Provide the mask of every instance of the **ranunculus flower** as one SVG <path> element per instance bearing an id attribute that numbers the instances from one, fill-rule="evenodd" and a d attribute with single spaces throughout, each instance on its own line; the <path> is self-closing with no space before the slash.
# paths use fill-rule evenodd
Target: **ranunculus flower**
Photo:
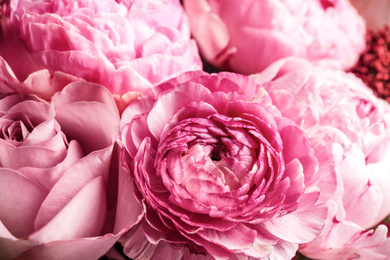
<path id="1" fill-rule="evenodd" d="M 387 0 L 349 0 L 352 4 L 358 11 L 365 20 L 366 24 L 369 29 L 377 30 L 381 28 L 386 24 L 390 24 L 390 2 Z"/>
<path id="2" fill-rule="evenodd" d="M 4 37 L 0 45 L 0 53 L 10 65 L 19 79 L 23 80 L 31 73 L 39 69 L 48 69 L 51 73 L 55 71 L 61 71 L 104 86 L 110 90 L 112 94 L 122 95 L 131 92 L 136 92 L 147 89 L 184 72 L 201 68 L 200 60 L 196 45 L 190 38 L 189 25 L 179 0 L 158 1 L 150 0 L 115 1 L 111 0 L 76 0 L 44 1 L 19 0 L 9 3 L 10 15 L 10 22 L 6 17 L 2 18 L 2 28 Z M 137 94 L 133 93 L 123 97 L 130 100 Z"/>
<path id="3" fill-rule="evenodd" d="M 19 82 L 5 62 L 0 59 L 0 259 L 96 259 L 105 254 L 118 239 L 121 234 L 137 222 L 142 210 L 132 194 L 131 178 L 120 167 L 120 150 L 116 142 L 119 131 L 119 116 L 114 100 L 108 90 L 101 86 L 60 73 L 50 76 L 48 71 L 38 71 L 28 77 L 25 82 Z M 60 89 L 49 102 L 31 93 L 46 93 L 46 98 Z"/>
<path id="4" fill-rule="evenodd" d="M 388 246 L 390 242 L 386 237 L 387 231 L 386 226 L 379 226 L 373 235 L 373 230 L 367 230 L 377 225 L 390 214 L 390 105 L 381 99 L 376 98 L 371 90 L 358 78 L 351 73 L 317 67 L 302 59 L 292 58 L 278 61 L 261 73 L 251 76 L 259 83 L 273 81 L 265 85 L 267 90 L 287 89 L 293 93 L 301 106 L 310 109 L 318 122 L 320 130 L 332 137 L 333 150 L 338 178 L 338 186 L 336 192 L 328 203 L 330 209 L 326 227 L 320 236 L 316 241 L 302 247 L 302 253 L 316 259 L 350 259 L 359 255 L 364 259 L 378 259 L 376 253 L 382 256 L 389 256 Z"/>
<path id="5" fill-rule="evenodd" d="M 365 42 L 364 38 L 365 26 L 362 19 L 351 5 L 348 0 L 312 0 L 308 1 L 284 0 L 219 0 L 184 0 L 184 5 L 189 18 L 193 36 L 197 40 L 201 53 L 207 61 L 215 66 L 244 74 L 250 74 L 259 72 L 278 59 L 292 56 L 301 57 L 314 62 L 320 62 L 327 66 L 340 66 L 345 69 L 352 67 L 358 59 L 360 53 L 364 50 Z"/>
<path id="6" fill-rule="evenodd" d="M 321 231 L 327 214 L 322 205 L 333 192 L 336 186 L 331 150 L 326 138 L 314 128 L 304 131 L 302 125 L 306 117 L 299 113 L 284 117 L 281 112 L 287 109 L 300 111 L 293 96 L 287 92 L 279 93 L 285 102 L 275 105 L 266 90 L 245 76 L 231 73 L 222 73 L 211 75 L 199 71 L 186 73 L 144 94 L 142 98 L 130 104 L 121 116 L 121 138 L 124 149 L 123 163 L 130 171 L 135 180 L 137 197 L 144 207 L 145 213 L 143 221 L 120 240 L 127 256 L 137 259 L 153 259 L 162 254 L 168 259 L 196 259 L 200 257 L 222 259 L 247 257 L 258 258 L 269 256 L 273 259 L 288 259 L 294 256 L 299 244 L 313 241 Z"/>

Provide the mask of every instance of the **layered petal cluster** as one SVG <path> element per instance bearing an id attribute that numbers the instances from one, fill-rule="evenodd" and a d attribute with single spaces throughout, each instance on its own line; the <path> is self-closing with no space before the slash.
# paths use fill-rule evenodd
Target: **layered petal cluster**
<path id="1" fill-rule="evenodd" d="M 266 90 L 245 76 L 231 73 L 207 74 L 203 72 L 189 72 L 159 86 L 128 106 L 121 117 L 121 139 L 123 143 L 123 163 L 135 179 L 137 197 L 143 205 L 145 213 L 143 221 L 121 239 L 126 254 L 133 259 L 149 259 L 164 253 L 170 259 L 214 259 L 249 259 L 267 257 L 274 259 L 288 259 L 294 257 L 299 243 L 307 243 L 315 239 L 323 227 L 327 212 L 323 204 L 335 190 L 336 185 L 330 144 L 325 136 L 315 130 L 304 131 L 301 126 L 306 116 L 285 116 L 280 112 L 286 109 L 300 110 L 293 96 L 287 92 L 283 94 L 287 104 L 274 104 Z"/>
<path id="2" fill-rule="evenodd" d="M 320 62 L 325 66 L 337 66 L 347 70 L 354 65 L 358 59 L 365 46 L 364 36 L 365 32 L 365 25 L 363 20 L 347 0 L 319 0 L 307 1 L 285 0 L 265 0 L 261 1 L 253 0 L 202 0 L 196 1 L 184 0 L 184 6 L 189 18 L 193 36 L 197 40 L 201 53 L 207 61 L 215 66 L 244 74 L 251 74 L 259 72 L 278 59 L 292 56 L 304 58 L 313 62 Z"/>
<path id="3" fill-rule="evenodd" d="M 147 89 L 168 79 L 187 71 L 201 68 L 200 60 L 196 45 L 190 38 L 188 21 L 178 0 L 159 1 L 149 0 L 129 0 L 125 1 L 105 0 L 96 1 L 92 0 L 76 0 L 46 1 L 19 0 L 13 1 L 8 5 L 10 20 L 5 17 L 2 18 L 2 29 L 4 37 L 0 45 L 0 55 L 4 57 L 13 69 L 18 79 L 23 80 L 32 72 L 41 69 L 47 69 L 51 72 L 61 71 L 104 86 L 114 94 L 122 95 L 127 93 Z"/>
<path id="4" fill-rule="evenodd" d="M 301 106 L 309 108 L 317 121 L 321 130 L 331 136 L 338 180 L 337 190 L 327 205 L 331 208 L 326 227 L 317 241 L 302 248 L 302 252 L 317 259 L 349 259 L 359 256 L 365 259 L 378 259 L 375 251 L 390 243 L 387 238 L 387 230 L 385 226 L 378 227 L 374 235 L 372 235 L 373 230 L 365 231 L 377 225 L 390 214 L 390 155 L 390 105 L 385 101 L 374 96 L 372 92 L 361 80 L 351 73 L 316 67 L 305 60 L 294 58 L 277 61 L 263 72 L 252 76 L 259 83 L 273 80 L 265 85 L 267 90 L 288 89 L 294 94 Z M 382 257 L 390 254 L 383 251 Z M 371 250 L 372 255 L 366 252 Z"/>
<path id="5" fill-rule="evenodd" d="M 120 167 L 120 150 L 116 142 L 119 130 L 119 114 L 112 96 L 108 90 L 101 86 L 78 79 L 62 73 L 50 75 L 48 71 L 38 71 L 28 77 L 25 82 L 19 82 L 5 62 L 1 59 L 0 68 L 0 259 L 97 259 L 108 251 L 126 229 L 136 223 L 143 210 L 133 196 L 126 196 L 126 206 L 117 208 L 123 198 L 117 195 L 132 194 L 131 178 Z M 62 91 L 55 93 L 50 103 L 40 97 L 51 96 L 54 89 Z"/>

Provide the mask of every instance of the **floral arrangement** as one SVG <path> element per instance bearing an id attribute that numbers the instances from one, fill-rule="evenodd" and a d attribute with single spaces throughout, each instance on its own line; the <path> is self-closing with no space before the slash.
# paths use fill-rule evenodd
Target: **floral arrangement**
<path id="1" fill-rule="evenodd" d="M 390 258 L 390 7 L 387 1 L 345 0 L 239 0 L 5 0 L 0 5 L 0 259 L 98 259 L 103 260 L 194 259 L 265 260 L 310 259 L 375 260 Z"/>

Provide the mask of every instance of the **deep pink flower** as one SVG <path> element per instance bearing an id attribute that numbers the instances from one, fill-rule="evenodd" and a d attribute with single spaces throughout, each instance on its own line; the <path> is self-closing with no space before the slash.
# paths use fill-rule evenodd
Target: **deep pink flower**
<path id="1" fill-rule="evenodd" d="M 116 142 L 119 130 L 119 115 L 114 101 L 109 91 L 101 86 L 60 73 L 50 76 L 47 70 L 38 71 L 28 77 L 25 82 L 19 82 L 2 58 L 0 64 L 0 259 L 96 259 L 105 254 L 125 230 L 136 223 L 142 212 L 140 205 L 134 200 L 130 177 L 120 169 L 120 150 Z M 46 101 L 36 95 L 47 98 L 54 94 L 54 90 L 62 90 L 54 95 L 51 102 Z"/>
<path id="2" fill-rule="evenodd" d="M 384 249 L 390 243 L 386 237 L 387 230 L 385 226 L 378 227 L 373 236 L 371 231 L 364 231 L 377 225 L 390 214 L 390 138 L 390 105 L 381 99 L 376 98 L 371 90 L 358 78 L 351 73 L 317 67 L 302 59 L 293 58 L 278 61 L 261 73 L 251 76 L 259 83 L 273 81 L 265 85 L 268 91 L 279 89 L 287 89 L 293 93 L 301 106 L 310 109 L 318 124 L 319 129 L 331 136 L 333 144 L 333 150 L 338 178 L 338 186 L 336 192 L 328 203 L 329 213 L 327 224 L 321 235 L 316 241 L 302 247 L 302 253 L 316 259 L 348 259 L 359 255 L 364 259 L 372 259 L 380 248 Z"/>
<path id="3" fill-rule="evenodd" d="M 18 79 L 23 80 L 31 73 L 39 69 L 48 69 L 51 73 L 55 71 L 61 71 L 104 86 L 110 90 L 112 94 L 122 95 L 131 92 L 136 92 L 147 89 L 168 79 L 187 71 L 201 68 L 199 56 L 195 44 L 190 38 L 189 26 L 183 10 L 178 0 L 159 1 L 147 0 L 117 1 L 111 0 L 79 0 L 43 1 L 19 0 L 10 2 L 10 22 L 6 17 L 2 17 L 2 28 L 4 37 L 0 45 L 0 55 L 4 57 L 13 69 Z M 137 94 L 129 94 L 131 99 Z"/>
<path id="4" fill-rule="evenodd" d="M 219 0 L 184 0 L 184 5 L 190 21 L 193 36 L 197 40 L 201 53 L 207 61 L 215 66 L 245 74 L 250 74 L 259 72 L 278 59 L 292 56 L 301 57 L 314 62 L 320 62 L 328 66 L 340 66 L 345 69 L 352 67 L 358 59 L 360 54 L 364 49 L 365 43 L 364 37 L 365 31 L 365 26 L 362 19 L 351 5 L 348 0 L 318 0 L 306 1 L 284 0 Z"/>
<path id="5" fill-rule="evenodd" d="M 125 254 L 136 259 L 149 259 L 164 253 L 169 259 L 195 259 L 202 256 L 206 259 L 222 259 L 246 257 L 260 258 L 269 256 L 273 259 L 288 259 L 294 256 L 299 244 L 313 241 L 321 230 L 327 214 L 322 205 L 334 191 L 335 183 L 331 152 L 325 137 L 313 130 L 305 131 L 301 128 L 304 116 L 283 116 L 281 112 L 287 109 L 301 111 L 291 93 L 280 93 L 286 103 L 276 107 L 271 98 L 264 88 L 242 75 L 227 73 L 211 75 L 201 72 L 190 72 L 161 85 L 127 107 L 121 118 L 121 137 L 124 147 L 124 164 L 135 178 L 138 199 L 144 205 L 145 215 L 142 223 L 121 238 Z"/>

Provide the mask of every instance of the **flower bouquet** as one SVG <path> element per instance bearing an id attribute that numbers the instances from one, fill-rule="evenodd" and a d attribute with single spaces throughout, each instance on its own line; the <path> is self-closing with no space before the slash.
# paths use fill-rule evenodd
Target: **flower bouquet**
<path id="1" fill-rule="evenodd" d="M 274 0 L 7 0 L 0 4 L 0 259 L 113 259 L 118 260 L 179 259 L 281 260 L 294 259 L 390 259 L 390 30 L 389 7 L 386 1 L 342 0 L 318 0 L 308 1 Z"/>

